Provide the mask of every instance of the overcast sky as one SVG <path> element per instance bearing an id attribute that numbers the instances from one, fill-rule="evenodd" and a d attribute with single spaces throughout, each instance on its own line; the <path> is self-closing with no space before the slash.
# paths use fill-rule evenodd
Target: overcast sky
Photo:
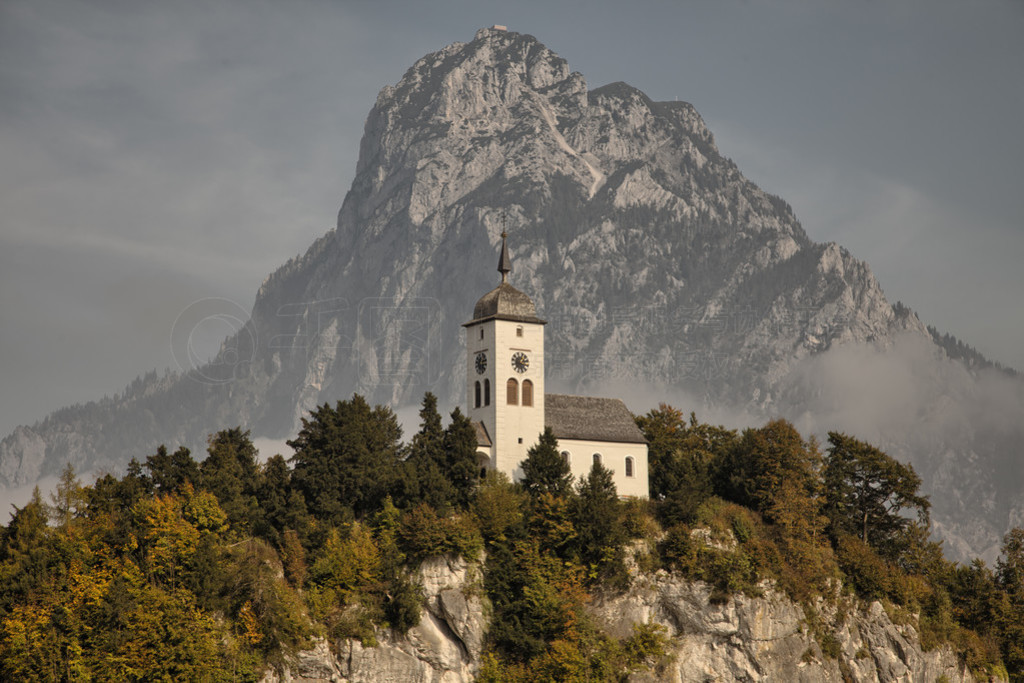
<path id="1" fill-rule="evenodd" d="M 891 301 L 903 300 L 927 322 L 972 344 L 993 359 L 1024 370 L 1024 172 L 1024 4 L 1021 0 L 701 1 L 562 2 L 246 0 L 156 2 L 63 0 L 0 0 L 0 436 L 61 406 L 118 392 L 139 373 L 177 367 L 171 327 L 199 299 L 221 298 L 248 312 L 262 278 L 332 227 L 352 177 L 365 118 L 381 86 L 396 83 L 415 60 L 454 41 L 470 41 L 478 28 L 498 23 L 535 36 L 584 74 L 591 88 L 622 79 L 656 99 L 691 101 L 706 120 L 723 152 L 754 182 L 789 201 L 812 240 L 838 242 L 869 263 Z"/>

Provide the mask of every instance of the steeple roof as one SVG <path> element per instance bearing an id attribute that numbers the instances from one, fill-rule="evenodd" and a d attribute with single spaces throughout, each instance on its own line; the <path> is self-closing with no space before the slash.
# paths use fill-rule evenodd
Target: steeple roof
<path id="1" fill-rule="evenodd" d="M 511 269 L 511 263 L 507 247 L 507 233 L 503 231 L 502 235 L 502 244 L 497 271 L 501 273 L 503 285 L 507 282 L 507 276 Z"/>
<path id="2" fill-rule="evenodd" d="M 492 290 L 479 299 L 474 307 L 473 318 L 467 325 L 474 324 L 485 320 L 496 319 L 545 324 L 545 322 L 537 317 L 535 305 L 528 295 L 508 284 L 508 274 L 511 270 L 511 262 L 507 246 L 507 233 L 502 232 L 502 242 L 497 270 L 501 273 L 502 280 L 498 287 Z"/>

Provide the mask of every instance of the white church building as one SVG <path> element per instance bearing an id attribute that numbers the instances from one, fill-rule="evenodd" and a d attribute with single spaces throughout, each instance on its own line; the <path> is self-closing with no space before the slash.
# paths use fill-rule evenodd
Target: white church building
<path id="1" fill-rule="evenodd" d="M 546 427 L 551 428 L 576 480 L 588 475 L 594 461 L 611 470 L 619 496 L 648 497 L 648 448 L 644 437 L 624 403 L 619 399 L 550 394 L 545 391 L 544 321 L 537 317 L 534 303 L 527 295 L 511 286 L 507 281 L 511 266 L 506 243 L 507 235 L 503 233 L 498 267 L 502 283 L 479 299 L 474 308 L 473 319 L 465 324 L 467 353 L 467 414 L 477 427 L 478 451 L 483 466 L 503 472 L 516 482 L 522 477 L 521 463 Z"/>

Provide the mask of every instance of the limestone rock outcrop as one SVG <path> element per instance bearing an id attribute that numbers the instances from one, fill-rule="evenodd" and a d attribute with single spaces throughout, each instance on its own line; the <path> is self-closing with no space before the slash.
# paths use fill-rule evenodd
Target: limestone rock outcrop
<path id="1" fill-rule="evenodd" d="M 763 597 L 735 596 L 724 604 L 711 603 L 711 587 L 702 583 L 689 582 L 662 572 L 636 580 L 627 592 L 600 600 L 594 610 L 612 635 L 628 636 L 633 623 L 655 622 L 664 625 L 672 639 L 671 660 L 661 671 L 632 677 L 636 681 L 767 681 L 808 682 L 878 681 L 887 683 L 946 680 L 950 683 L 975 680 L 948 646 L 924 652 L 912 626 L 895 626 L 879 603 L 849 610 L 840 617 L 837 608 L 822 601 L 815 607 L 826 626 L 815 632 L 802 608 L 765 583 Z M 826 632 L 837 646 L 837 651 L 825 655 L 816 637 Z"/>
<path id="2" fill-rule="evenodd" d="M 366 647 L 356 640 L 348 640 L 331 645 L 325 640 L 319 639 L 312 649 L 298 653 L 281 672 L 269 672 L 262 683 L 302 683 L 347 681 L 370 683 L 388 682 L 401 683 L 453 683 L 472 680 L 479 667 L 482 645 L 487 625 L 483 603 L 480 565 L 454 557 L 438 557 L 425 560 L 416 577 L 423 589 L 425 606 L 419 623 L 402 636 L 383 629 L 378 632 L 376 645 Z"/>
<path id="3" fill-rule="evenodd" d="M 763 597 L 736 595 L 724 603 L 712 603 L 710 586 L 661 572 L 636 576 L 627 591 L 597 596 L 590 610 L 611 637 L 628 637 L 635 623 L 663 624 L 669 637 L 668 657 L 657 670 L 631 675 L 634 683 L 716 681 L 723 683 L 748 681 L 928 683 L 938 680 L 960 683 L 975 681 L 948 646 L 924 652 L 912 626 L 894 624 L 879 603 L 859 607 L 847 605 L 841 616 L 837 607 L 821 600 L 815 607 L 819 622 L 830 625 L 816 635 L 803 608 L 765 583 Z M 488 628 L 479 565 L 451 557 L 426 560 L 419 573 L 426 606 L 420 624 L 401 637 L 381 629 L 376 646 L 367 647 L 353 640 L 330 644 L 323 640 L 291 659 L 284 671 L 268 673 L 262 683 L 381 683 L 452 683 L 472 681 L 480 666 L 482 644 Z M 826 656 L 816 637 L 829 632 L 838 650 Z"/>

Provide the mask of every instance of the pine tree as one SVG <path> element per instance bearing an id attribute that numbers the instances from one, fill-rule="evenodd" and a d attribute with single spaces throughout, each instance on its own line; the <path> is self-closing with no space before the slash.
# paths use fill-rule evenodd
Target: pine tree
<path id="1" fill-rule="evenodd" d="M 829 432 L 830 445 L 823 470 L 824 494 L 824 512 L 829 521 L 829 530 L 834 539 L 841 534 L 854 535 L 888 559 L 895 560 L 906 550 L 907 533 L 914 519 L 906 513 L 913 513 L 919 525 L 927 529 L 929 501 L 918 493 L 921 481 L 911 466 L 900 463 L 873 446 L 838 432 Z"/>
<path id="2" fill-rule="evenodd" d="M 734 447 L 737 437 L 735 431 L 698 422 L 695 414 L 691 412 L 688 425 L 681 411 L 662 402 L 659 408 L 635 419 L 649 443 L 650 496 L 657 504 L 657 512 L 662 521 L 668 524 L 692 521 L 700 504 L 713 493 L 713 474 L 716 463 Z"/>
<path id="3" fill-rule="evenodd" d="M 277 545 L 282 544 L 284 531 L 290 529 L 301 538 L 305 538 L 308 515 L 304 498 L 292 485 L 292 473 L 283 457 L 279 454 L 275 454 L 264 463 L 261 469 L 256 497 L 259 503 L 260 512 L 253 528 L 254 533 Z"/>

